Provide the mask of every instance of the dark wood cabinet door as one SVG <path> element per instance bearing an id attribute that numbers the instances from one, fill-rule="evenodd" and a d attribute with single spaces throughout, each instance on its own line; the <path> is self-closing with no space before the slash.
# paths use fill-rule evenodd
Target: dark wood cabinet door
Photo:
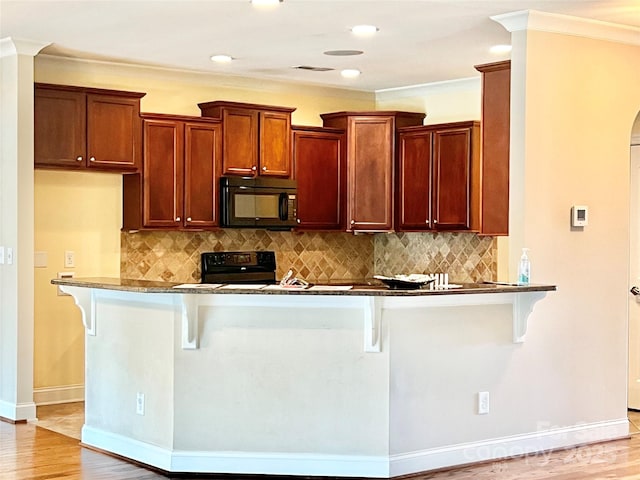
<path id="1" fill-rule="evenodd" d="M 139 100 L 112 96 L 87 94 L 87 151 L 89 168 L 111 169 L 119 171 L 134 170 L 138 169 L 141 148 L 140 133 Z"/>
<path id="2" fill-rule="evenodd" d="M 259 142 L 260 150 L 259 175 L 272 176 L 289 177 L 291 174 L 291 147 L 290 142 L 291 134 L 290 113 L 272 112 L 259 112 L 260 129 Z"/>
<path id="3" fill-rule="evenodd" d="M 258 112 L 250 110 L 225 108 L 222 115 L 223 125 L 223 174 L 250 176 L 256 175 L 258 167 L 258 125 L 259 119 Z"/>
<path id="4" fill-rule="evenodd" d="M 49 167 L 84 168 L 86 163 L 86 94 L 79 92 L 38 88 L 36 85 L 34 101 L 34 165 L 38 167 Z"/>
<path id="5" fill-rule="evenodd" d="M 184 123 L 180 122 L 167 120 L 144 120 L 143 125 L 144 148 L 143 163 L 143 226 L 148 227 L 181 227 L 183 220 L 183 169 L 184 165 L 183 152 Z"/>
<path id="6" fill-rule="evenodd" d="M 297 220 L 300 229 L 327 230 L 344 230 L 344 221 L 345 167 L 343 147 L 344 143 L 344 133 L 308 129 L 304 131 L 293 131 L 293 139 L 294 174 L 298 184 L 298 203 Z"/>
<path id="7" fill-rule="evenodd" d="M 401 132 L 398 136 L 398 153 L 397 198 L 396 205 L 397 211 L 396 222 L 396 229 L 400 231 L 411 231 L 428 230 L 432 228 L 431 209 L 432 196 L 431 192 L 432 178 L 432 138 L 433 134 L 431 130 L 420 129 L 419 131 L 407 132 Z"/>
<path id="8" fill-rule="evenodd" d="M 347 216 L 349 230 L 386 231 L 393 229 L 393 177 L 394 139 L 395 131 L 393 117 L 376 116 L 374 117 L 349 117 L 348 138 L 348 178 L 349 192 Z"/>
<path id="9" fill-rule="evenodd" d="M 439 230 L 464 230 L 470 228 L 470 193 L 471 171 L 471 128 L 454 128 L 443 130 L 436 130 L 433 135 L 433 159 L 434 163 L 433 174 L 433 197 L 434 227 Z"/>
<path id="10" fill-rule="evenodd" d="M 218 208 L 219 196 L 219 184 L 218 180 L 221 161 L 222 131 L 222 125 L 203 124 L 187 122 L 184 127 L 185 142 L 184 165 L 184 226 L 189 227 L 204 228 L 216 226 L 219 222 Z"/>

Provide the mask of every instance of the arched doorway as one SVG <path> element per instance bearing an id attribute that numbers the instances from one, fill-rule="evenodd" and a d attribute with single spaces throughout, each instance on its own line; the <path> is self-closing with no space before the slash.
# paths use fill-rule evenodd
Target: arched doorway
<path id="1" fill-rule="evenodd" d="M 629 273 L 631 286 L 640 288 L 640 113 L 638 113 L 632 128 L 630 147 L 631 176 L 630 199 L 630 262 Z M 636 291 L 631 299 L 629 307 L 629 346 L 628 375 L 628 409 L 640 411 L 640 292 Z"/>

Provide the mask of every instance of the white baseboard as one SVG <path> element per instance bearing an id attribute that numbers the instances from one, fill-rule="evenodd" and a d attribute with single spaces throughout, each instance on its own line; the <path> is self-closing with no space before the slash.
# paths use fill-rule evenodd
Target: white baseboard
<path id="1" fill-rule="evenodd" d="M 33 402 L 18 404 L 8 402 L 0 400 L 0 417 L 13 421 L 34 420 L 36 417 L 36 406 Z"/>
<path id="2" fill-rule="evenodd" d="M 296 453 L 191 451 L 178 451 L 160 447 L 107 432 L 85 425 L 82 430 L 82 442 L 87 445 L 123 456 L 168 472 L 203 473 L 257 474 L 321 476 L 369 477 L 388 478 L 388 460 L 386 456 L 331 455 Z"/>
<path id="3" fill-rule="evenodd" d="M 39 406 L 84 401 L 84 384 L 76 384 L 78 385 L 73 385 L 53 387 L 34 388 L 33 394 L 35 404 Z"/>
<path id="4" fill-rule="evenodd" d="M 82 432 L 82 442 L 90 446 L 123 456 L 168 472 L 254 474 L 359 477 L 387 478 L 437 469 L 524 455 L 537 457 L 543 462 L 550 451 L 621 438 L 628 436 L 628 419 L 617 420 L 544 431 L 446 447 L 389 456 L 367 456 L 256 452 L 177 451 L 142 442 L 84 425 Z"/>
<path id="5" fill-rule="evenodd" d="M 408 453 L 404 454 L 392 455 L 390 459 L 390 476 L 396 476 L 449 467 L 520 456 L 536 457 L 545 462 L 550 451 L 621 438 L 628 436 L 628 422 L 626 418 L 615 421 L 603 422 L 549 430 L 514 436 L 500 438 Z M 568 452 L 568 459 L 572 452 Z"/>

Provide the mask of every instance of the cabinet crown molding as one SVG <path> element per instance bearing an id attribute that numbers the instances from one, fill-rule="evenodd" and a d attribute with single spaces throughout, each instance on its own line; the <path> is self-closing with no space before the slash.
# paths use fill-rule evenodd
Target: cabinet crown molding
<path id="1" fill-rule="evenodd" d="M 235 108 L 258 110 L 275 111 L 280 112 L 291 113 L 297 109 L 294 107 L 287 107 L 257 104 L 237 102 L 227 101 L 213 101 L 209 102 L 198 103 L 198 107 L 202 110 L 211 109 L 216 107 Z"/>
<path id="2" fill-rule="evenodd" d="M 60 91 L 81 92 L 89 94 L 93 94 L 113 96 L 136 98 L 143 98 L 147 93 L 138 92 L 115 90 L 98 88 L 56 84 L 40 83 L 35 83 L 35 86 L 40 89 L 46 89 Z"/>

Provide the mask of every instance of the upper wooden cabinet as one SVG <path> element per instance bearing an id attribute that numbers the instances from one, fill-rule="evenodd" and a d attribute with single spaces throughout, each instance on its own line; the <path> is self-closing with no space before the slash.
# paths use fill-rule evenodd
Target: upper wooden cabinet
<path id="1" fill-rule="evenodd" d="M 457 230 L 468 230 L 477 228 L 477 195 L 479 179 L 480 141 L 480 122 L 461 122 L 453 124 L 442 125 L 433 132 L 433 225 L 435 229 L 448 231 Z"/>
<path id="2" fill-rule="evenodd" d="M 509 161 L 510 139 L 510 60 L 483 65 L 474 67 L 482 73 L 482 194 L 480 216 L 480 233 L 490 235 L 508 235 L 509 215 Z"/>
<path id="3" fill-rule="evenodd" d="M 396 128 L 415 125 L 421 125 L 425 115 L 420 113 L 384 111 L 372 112 L 339 112 L 320 115 L 325 127 L 339 128 L 346 131 L 347 192 L 346 217 L 346 231 L 389 231 L 393 229 L 393 208 L 395 141 Z"/>
<path id="4" fill-rule="evenodd" d="M 141 154 L 141 122 L 139 116 L 141 93 L 45 84 L 35 84 L 34 111 L 34 166 L 43 168 L 90 169 L 123 172 L 135 172 L 139 169 Z"/>
<path id="5" fill-rule="evenodd" d="M 298 185 L 298 197 L 297 222 L 301 230 L 345 230 L 344 217 L 346 164 L 344 160 L 344 130 L 316 127 L 302 127 L 294 126 L 292 132 L 294 175 Z"/>
<path id="6" fill-rule="evenodd" d="M 432 152 L 433 134 L 432 130 L 419 127 L 405 130 L 398 133 L 398 149 L 396 203 L 396 229 L 400 231 L 428 230 L 432 228 L 432 187 L 433 157 Z"/>
<path id="7" fill-rule="evenodd" d="M 221 140 L 221 124 L 217 121 L 169 115 L 145 114 L 143 118 L 143 175 L 124 176 L 123 229 L 158 228 L 187 229 L 206 229 L 219 225 L 219 202 L 218 179 L 220 174 Z"/>
<path id="8" fill-rule="evenodd" d="M 479 176 L 480 142 L 480 123 L 474 121 L 400 129 L 398 136 L 398 169 L 396 221 L 396 229 L 402 231 L 437 230 L 445 231 L 472 230 L 477 229 Z"/>
<path id="9" fill-rule="evenodd" d="M 222 170 L 223 174 L 249 176 L 262 175 L 284 177 L 291 177 L 291 114 L 296 108 L 291 108 L 222 101 L 215 101 L 199 104 L 202 116 L 221 119 L 223 128 L 223 137 Z"/>

